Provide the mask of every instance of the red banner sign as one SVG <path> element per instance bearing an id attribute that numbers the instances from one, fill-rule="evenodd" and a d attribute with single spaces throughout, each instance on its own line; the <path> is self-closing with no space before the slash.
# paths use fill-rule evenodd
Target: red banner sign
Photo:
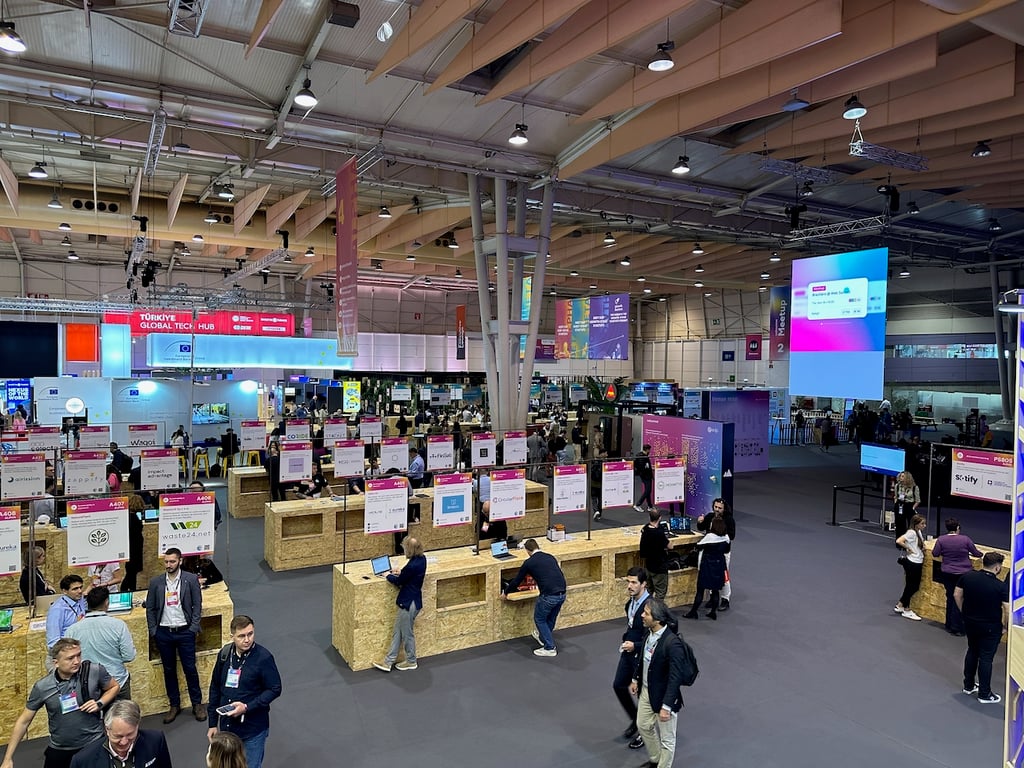
<path id="1" fill-rule="evenodd" d="M 339 357 L 354 357 L 358 355 L 358 264 L 357 219 L 357 179 L 356 158 L 353 157 L 337 170 L 336 177 L 336 258 L 335 281 L 336 320 L 338 343 L 337 348 Z"/>
<path id="2" fill-rule="evenodd" d="M 201 312 L 197 314 L 194 325 L 191 311 L 182 311 L 153 309 L 149 310 L 137 310 L 131 313 L 104 313 L 103 323 L 131 325 L 131 336 L 142 336 L 152 333 L 183 333 L 264 336 L 293 336 L 295 331 L 294 317 L 290 314 L 235 311 Z"/>

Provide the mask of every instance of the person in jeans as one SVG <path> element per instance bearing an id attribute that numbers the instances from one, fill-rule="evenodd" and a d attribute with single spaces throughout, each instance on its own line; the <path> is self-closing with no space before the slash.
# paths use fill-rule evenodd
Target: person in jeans
<path id="1" fill-rule="evenodd" d="M 991 690 L 992 662 L 1008 624 L 1009 610 L 1009 580 L 1000 580 L 998 576 L 1002 568 L 1004 556 L 997 552 L 988 552 L 983 557 L 981 570 L 968 572 L 962 576 L 954 592 L 954 599 L 963 616 L 968 644 L 964 662 L 964 694 L 977 694 L 979 703 L 999 703 L 1002 697 Z"/>
<path id="2" fill-rule="evenodd" d="M 396 599 L 397 611 L 390 649 L 382 662 L 372 662 L 374 667 L 384 672 L 390 672 L 397 659 L 400 649 L 404 644 L 405 660 L 397 664 L 397 668 L 402 671 L 414 670 L 418 667 L 413 629 L 416 617 L 423 606 L 422 595 L 422 587 L 426 570 L 426 560 L 423 547 L 419 540 L 407 535 L 400 544 L 408 562 L 401 570 L 394 569 L 386 576 L 389 582 L 399 587 L 399 592 Z"/>
<path id="3" fill-rule="evenodd" d="M 910 607 L 912 597 L 918 590 L 920 586 L 924 559 L 924 541 L 922 532 L 927 522 L 922 515 L 914 515 L 911 519 L 909 529 L 895 541 L 905 551 L 899 560 L 905 572 L 905 587 L 900 599 L 894 608 L 895 612 L 910 620 L 921 621 L 921 617 L 916 614 Z"/>
<path id="4" fill-rule="evenodd" d="M 664 599 L 667 593 L 668 583 L 668 570 L 667 565 L 669 541 L 666 531 L 660 524 L 661 513 L 655 506 L 648 507 L 649 523 L 641 529 L 639 548 L 639 554 L 647 571 L 648 579 L 648 587 L 652 595 L 660 599 Z"/>
<path id="5" fill-rule="evenodd" d="M 650 459 L 651 446 L 645 443 L 635 461 L 635 472 L 642 485 L 642 492 L 634 508 L 639 512 L 641 512 L 654 506 L 652 493 L 653 487 L 653 471 Z"/>
<path id="6" fill-rule="evenodd" d="M 973 568 L 970 557 L 982 558 L 982 554 L 971 539 L 960 532 L 960 524 L 956 518 L 951 517 L 946 520 L 947 533 L 936 540 L 932 551 L 933 557 L 941 557 L 941 579 L 946 591 L 945 629 L 954 636 L 963 636 L 965 632 L 963 618 L 954 598 L 955 589 L 962 575 L 971 572 Z"/>
<path id="7" fill-rule="evenodd" d="M 557 655 L 553 635 L 553 631 L 566 594 L 566 581 L 558 562 L 553 556 L 541 551 L 535 539 L 531 538 L 524 542 L 523 547 L 529 554 L 516 575 L 502 591 L 502 600 L 507 599 L 507 593 L 516 591 L 527 575 L 532 576 L 540 592 L 535 602 L 534 621 L 537 629 L 531 635 L 542 647 L 534 649 L 534 655 L 542 657 L 553 657 Z"/>

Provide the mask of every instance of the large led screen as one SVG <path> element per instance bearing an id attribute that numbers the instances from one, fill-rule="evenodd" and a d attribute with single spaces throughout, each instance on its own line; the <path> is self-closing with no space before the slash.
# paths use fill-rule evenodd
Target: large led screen
<path id="1" fill-rule="evenodd" d="M 608 295 L 556 301 L 555 320 L 555 359 L 627 360 L 629 341 L 629 294 Z"/>
<path id="2" fill-rule="evenodd" d="M 793 261 L 790 352 L 790 390 L 801 394 L 847 398 L 878 399 L 882 398 L 885 334 L 888 248 L 873 249 Z"/>

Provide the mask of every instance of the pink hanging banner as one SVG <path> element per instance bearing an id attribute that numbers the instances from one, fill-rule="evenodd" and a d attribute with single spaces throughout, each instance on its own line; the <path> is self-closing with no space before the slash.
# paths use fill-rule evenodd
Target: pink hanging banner
<path id="1" fill-rule="evenodd" d="M 358 355 L 358 253 L 357 230 L 357 182 L 356 159 L 354 156 L 336 172 L 336 260 L 335 283 L 336 320 L 338 341 L 337 352 L 339 357 L 354 357 Z"/>

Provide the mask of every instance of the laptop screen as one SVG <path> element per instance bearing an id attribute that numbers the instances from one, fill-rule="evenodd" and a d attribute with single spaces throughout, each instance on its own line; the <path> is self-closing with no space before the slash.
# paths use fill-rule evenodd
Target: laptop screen
<path id="1" fill-rule="evenodd" d="M 0 632 L 11 632 L 13 629 L 13 609 L 0 609 Z"/>
<path id="2" fill-rule="evenodd" d="M 386 555 L 385 555 L 371 559 L 371 567 L 374 575 L 382 575 L 388 573 L 391 569 L 390 557 Z"/>
<path id="3" fill-rule="evenodd" d="M 491 543 L 491 555 L 500 555 L 508 553 L 508 546 L 506 541 L 502 540 Z"/>
<path id="4" fill-rule="evenodd" d="M 132 592 L 115 592 L 109 594 L 109 611 L 113 612 L 120 611 L 126 611 L 132 608 Z"/>
<path id="5" fill-rule="evenodd" d="M 148 509 L 144 510 L 144 514 L 143 518 L 144 522 L 154 522 L 158 521 L 159 517 L 159 509 L 153 508 L 155 509 Z"/>

